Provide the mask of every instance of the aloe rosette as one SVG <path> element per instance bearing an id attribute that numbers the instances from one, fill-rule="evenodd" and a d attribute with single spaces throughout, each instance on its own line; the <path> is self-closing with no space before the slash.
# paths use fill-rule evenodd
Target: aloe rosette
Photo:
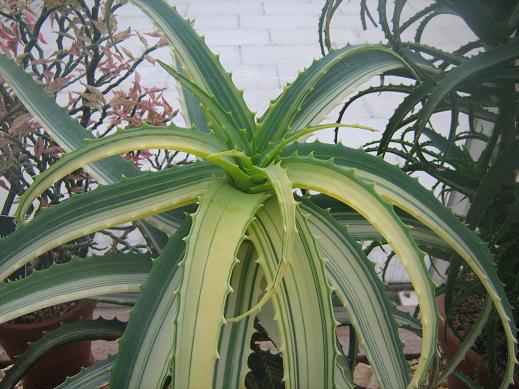
<path id="1" fill-rule="evenodd" d="M 120 341 L 120 348 L 116 359 L 85 370 L 68 382 L 109 382 L 112 388 L 159 388 L 170 380 L 174 388 L 244 387 L 254 319 L 258 318 L 278 347 L 283 360 L 284 381 L 286 388 L 314 388 L 353 387 L 352 375 L 337 344 L 331 294 L 335 292 L 348 313 L 380 383 L 383 388 L 415 388 L 425 382 L 430 368 L 437 355 L 437 312 L 434 288 L 424 262 L 425 251 L 432 247 L 455 252 L 478 274 L 506 329 L 511 366 L 515 364 L 515 330 L 510 307 L 485 245 L 416 181 L 381 159 L 341 145 L 296 142 L 302 137 L 326 126 L 319 124 L 335 106 L 366 80 L 392 70 L 411 71 L 403 60 L 382 46 L 347 46 L 316 61 L 287 86 L 259 120 L 249 111 L 238 88 L 188 22 L 162 0 L 133 0 L 161 30 L 174 50 L 177 66 L 162 65 L 179 83 L 187 103 L 185 117 L 191 128 L 143 126 L 96 140 L 68 115 L 21 69 L 7 57 L 0 55 L 0 71 L 24 105 L 67 152 L 60 161 L 39 176 L 21 199 L 16 213 L 21 227 L 0 242 L 0 275 L 2 279 L 46 251 L 81 236 L 116 225 L 144 218 L 171 238 L 156 260 L 144 255 L 109 255 L 75 260 L 6 284 L 0 290 L 0 322 L 56 303 L 111 293 L 139 291 L 139 296 Z M 415 375 L 409 376 L 393 308 L 384 294 L 383 285 L 357 241 L 378 238 L 390 244 L 401 260 L 418 296 L 421 312 L 422 349 Z M 31 218 L 27 213 L 34 201 L 48 186 L 82 166 L 101 184 L 97 189 L 76 196 Z M 196 162 L 158 172 L 140 172 L 116 156 L 130 150 L 164 147 L 196 155 Z M 326 210 L 307 196 L 301 199 L 293 194 L 297 188 L 316 191 L 351 207 L 351 214 Z M 194 204 L 197 210 L 183 219 L 170 211 Z M 346 225 L 357 220 L 364 224 L 364 232 L 350 234 Z M 419 228 L 413 230 L 406 224 L 410 214 Z M 409 214 L 402 219 L 394 208 Z"/>

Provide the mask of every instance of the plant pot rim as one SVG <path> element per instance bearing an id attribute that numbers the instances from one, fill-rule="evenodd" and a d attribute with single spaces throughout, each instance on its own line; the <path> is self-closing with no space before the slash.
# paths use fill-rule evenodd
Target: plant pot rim
<path id="1" fill-rule="evenodd" d="M 60 315 L 46 320 L 28 323 L 14 323 L 8 322 L 0 324 L 0 328 L 10 329 L 25 330 L 31 330 L 36 329 L 42 327 L 46 327 L 55 325 L 64 322 L 73 317 L 80 311 L 87 309 L 90 307 L 94 308 L 97 303 L 95 301 L 85 300 L 78 300 L 76 305 L 70 309 Z"/>

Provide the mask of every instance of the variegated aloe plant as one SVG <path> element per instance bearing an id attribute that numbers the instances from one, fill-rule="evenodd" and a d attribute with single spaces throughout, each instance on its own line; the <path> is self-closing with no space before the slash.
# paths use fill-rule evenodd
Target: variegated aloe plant
<path id="1" fill-rule="evenodd" d="M 181 84 L 187 102 L 196 99 L 200 106 L 189 104 L 185 117 L 192 128 L 144 126 L 98 140 L 85 141 L 90 135 L 58 107 L 52 99 L 9 59 L 0 55 L 0 70 L 27 108 L 67 152 L 61 161 L 40 176 L 21 200 L 16 214 L 22 227 L 0 242 L 0 274 L 2 279 L 43 252 L 96 230 L 144 218 L 172 237 L 154 263 L 142 256 L 109 256 L 75 260 L 0 287 L 0 322 L 53 304 L 108 293 L 141 291 L 119 344 L 120 348 L 109 374 L 103 365 L 83 372 L 76 382 L 91 387 L 102 371 L 110 375 L 110 388 L 158 388 L 170 380 L 173 388 L 243 388 L 254 317 L 258 318 L 278 347 L 283 359 L 284 379 L 286 388 L 353 388 L 352 375 L 337 346 L 331 296 L 334 290 L 347 311 L 383 388 L 415 388 L 425 381 L 438 352 L 436 336 L 438 319 L 434 289 L 424 262 L 424 249 L 437 245 L 458 253 L 481 279 L 501 318 L 507 334 L 511 367 L 515 362 L 515 328 L 506 296 L 493 268 L 491 256 L 484 244 L 415 180 L 380 159 L 342 145 L 295 142 L 306 135 L 327 126 L 318 125 L 335 106 L 365 80 L 390 70 L 411 71 L 403 60 L 382 46 L 347 47 L 330 53 L 304 71 L 272 103 L 262 118 L 256 121 L 231 79 L 188 22 L 162 0 L 133 0 L 163 32 L 174 49 L 178 67 L 162 66 Z M 418 296 L 421 311 L 422 350 L 415 376 L 409 377 L 393 309 L 385 297 L 383 287 L 367 257 L 345 226 L 350 219 L 347 213 L 328 212 L 307 198 L 294 197 L 295 188 L 315 191 L 348 205 L 364 220 L 365 240 L 380 236 L 395 250 L 407 271 Z M 29 222 L 24 222 L 33 200 L 56 180 L 83 166 L 103 185 L 42 212 Z M 116 156 L 131 149 L 170 148 L 198 156 L 195 163 L 158 172 L 139 173 Z M 34 354 L 64 338 L 62 328 L 59 336 L 49 335 L 27 351 Z M 422 223 L 412 231 L 394 211 L 395 206 Z M 171 211 L 195 203 L 197 210 L 183 222 Z M 24 358 L 3 381 L 6 387 L 12 383 L 20 364 L 32 358 Z M 100 322 L 98 331 L 105 335 L 113 326 Z M 96 337 L 91 324 L 82 339 Z M 81 334 L 77 325 L 70 333 Z M 509 368 L 506 382 L 512 380 Z"/>

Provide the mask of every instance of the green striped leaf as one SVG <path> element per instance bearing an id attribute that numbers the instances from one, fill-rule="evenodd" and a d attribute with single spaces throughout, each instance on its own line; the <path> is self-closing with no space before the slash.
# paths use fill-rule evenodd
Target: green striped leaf
<path id="1" fill-rule="evenodd" d="M 50 351 L 64 344 L 80 341 L 101 339 L 110 341 L 118 339 L 124 331 L 125 323 L 120 322 L 116 319 L 112 320 L 107 320 L 100 318 L 95 320 L 80 320 L 75 322 L 62 324 L 59 328 L 45 333 L 41 338 L 34 342 L 30 343 L 26 352 L 16 358 L 14 365 L 7 371 L 3 379 L 0 383 L 0 388 L 5 389 L 14 387 L 21 379 L 27 370 L 36 362 Z"/>
<path id="2" fill-rule="evenodd" d="M 224 110 L 218 103 L 215 98 L 209 95 L 197 85 L 192 82 L 186 77 L 167 64 L 159 61 L 160 65 L 184 87 L 187 88 L 205 109 L 204 110 L 209 117 L 209 122 L 215 123 L 211 128 L 217 134 L 220 139 L 227 139 L 229 146 L 233 149 L 246 150 L 250 152 L 249 148 L 250 144 L 246 141 L 245 137 L 241 135 L 240 129 L 234 121 L 232 115 Z"/>
<path id="3" fill-rule="evenodd" d="M 318 195 L 309 197 L 309 201 L 323 209 L 327 209 L 335 220 L 347 228 L 349 235 L 356 241 L 376 241 L 384 244 L 384 239 L 380 233 L 364 218 L 354 210 L 335 200 L 325 196 Z M 407 226 L 411 227 L 410 233 L 421 249 L 431 255 L 443 258 L 449 258 L 454 252 L 446 243 L 428 228 L 414 218 L 398 209 L 396 211 L 398 216 Z"/>
<path id="4" fill-rule="evenodd" d="M 181 63 L 190 80 L 207 92 L 210 96 L 214 96 L 219 104 L 227 111 L 231 112 L 237 124 L 248 132 L 249 136 L 253 134 L 255 126 L 253 117 L 243 99 L 243 93 L 234 86 L 230 74 L 224 70 L 218 59 L 209 49 L 202 38 L 195 32 L 190 22 L 180 16 L 176 9 L 169 6 L 165 0 L 132 0 L 154 23 L 163 33 L 168 40 L 175 53 L 176 60 Z"/>
<path id="5" fill-rule="evenodd" d="M 336 324 L 331 303 L 331 288 L 325 277 L 324 263 L 319 256 L 317 248 L 304 219 L 298 212 L 297 217 L 297 226 L 298 234 L 293 250 L 295 260 L 290 264 L 280 286 L 273 297 L 274 318 L 279 336 L 278 348 L 283 358 L 285 388 L 324 388 L 333 387 L 336 358 L 339 352 L 336 347 L 335 336 Z M 249 229 L 249 236 L 255 246 L 268 283 L 273 282 L 281 257 L 283 242 L 283 218 L 276 205 L 275 200 L 271 200 L 257 215 L 257 219 Z"/>
<path id="6" fill-rule="evenodd" d="M 178 264 L 185 252 L 185 237 L 188 233 L 192 222 L 188 217 L 155 261 L 146 281 L 141 287 L 139 297 L 135 306 L 130 313 L 129 321 L 124 334 L 119 343 L 119 350 L 113 366 L 110 384 L 111 388 L 154 388 L 163 387 L 164 381 L 169 372 L 171 350 L 173 349 L 174 331 L 172 323 L 177 312 L 178 304 L 175 292 L 179 285 L 180 273 L 178 269 Z"/>
<path id="7" fill-rule="evenodd" d="M 84 128 L 61 107 L 57 104 L 53 98 L 44 91 L 42 86 L 38 84 L 20 67 L 16 63 L 0 53 L 0 72 L 6 81 L 26 108 L 52 138 L 65 152 L 71 152 L 86 145 L 85 139 L 94 139 L 93 134 Z M 107 158 L 85 167 L 88 172 L 101 184 L 115 183 L 123 177 L 132 177 L 142 173 L 132 164 L 118 156 Z M 183 220 L 183 213 L 167 213 L 148 220 L 158 228 L 172 234 Z"/>
<path id="8" fill-rule="evenodd" d="M 0 323 L 4 323 L 15 318 L 40 309 L 66 302 L 109 293 L 137 291 L 140 285 L 146 278 L 151 267 L 151 262 L 148 255 L 140 254 L 106 254 L 108 255 L 90 257 L 85 259 L 75 258 L 63 264 L 54 264 L 48 269 L 32 272 L 29 276 L 19 280 L 9 282 L 1 288 L 0 303 Z"/>
<path id="9" fill-rule="evenodd" d="M 384 287 L 374 269 L 374 263 L 370 262 L 364 253 L 360 245 L 350 237 L 347 230 L 342 226 L 328 213 L 307 201 L 303 201 L 306 206 L 304 210 L 310 215 L 309 224 L 312 233 L 316 238 L 322 256 L 327 259 L 327 274 L 339 298 L 349 313 L 351 321 L 355 328 L 382 388 L 405 388 L 409 382 L 408 373 L 408 365 L 405 358 L 401 341 L 398 334 L 398 327 L 393 315 L 393 308 L 385 295 Z"/>
<path id="10" fill-rule="evenodd" d="M 465 336 L 461 344 L 452 358 L 450 358 L 447 364 L 436 382 L 438 386 L 447 380 L 448 376 L 454 372 L 460 363 L 462 363 L 465 358 L 467 353 L 474 345 L 477 339 L 482 333 L 485 326 L 488 320 L 493 307 L 492 300 L 487 298 L 482 310 L 476 319 L 473 326 Z"/>
<path id="11" fill-rule="evenodd" d="M 334 157 L 335 164 L 350 168 L 354 168 L 358 177 L 375 184 L 375 190 L 384 199 L 414 217 L 430 229 L 449 245 L 471 268 L 481 281 L 492 300 L 501 319 L 507 339 L 508 355 L 508 368 L 505 382 L 511 379 L 511 372 L 516 362 L 516 326 L 513 319 L 512 309 L 504 290 L 502 282 L 498 278 L 489 248 L 480 240 L 477 234 L 469 229 L 448 209 L 439 202 L 432 193 L 421 186 L 418 181 L 407 175 L 397 167 L 389 165 L 380 158 L 340 145 L 315 144 L 295 144 L 289 149 L 304 155 L 312 153 L 318 158 L 328 159 Z"/>
<path id="12" fill-rule="evenodd" d="M 210 132 L 205 114 L 201 108 L 199 102 L 186 87 L 182 86 L 181 88 L 178 88 L 179 96 L 179 102 L 181 107 L 180 112 L 187 127 L 191 127 L 196 128 L 203 132 L 208 133 Z M 183 66 L 175 57 L 171 52 L 172 62 L 174 62 L 174 67 L 178 72 L 184 76 L 186 76 L 186 72 Z"/>
<path id="13" fill-rule="evenodd" d="M 220 357 L 217 362 L 213 382 L 213 388 L 245 388 L 245 377 L 249 370 L 248 364 L 248 358 L 252 350 L 250 346 L 251 338 L 254 331 L 255 316 L 251 315 L 238 322 L 225 324 L 220 335 L 218 350 Z M 256 304 L 262 291 L 261 282 L 263 275 L 261 267 L 257 263 L 257 257 L 253 245 L 246 241 L 242 245 L 238 254 L 239 263 L 234 267 L 231 283 L 232 292 L 228 295 L 225 310 L 225 317 L 235 317 L 248 310 Z"/>
<path id="14" fill-rule="evenodd" d="M 256 305 L 246 312 L 231 320 L 235 321 L 240 320 L 246 316 L 259 312 L 261 308 L 272 296 L 274 292 L 279 286 L 288 266 L 292 259 L 292 251 L 296 233 L 295 224 L 295 218 L 297 202 L 294 199 L 292 186 L 284 170 L 280 165 L 273 164 L 261 169 L 266 175 L 270 185 L 271 185 L 278 201 L 279 208 L 282 218 L 283 232 L 284 238 L 281 253 L 280 261 L 274 278 L 271 283 L 267 286 L 267 290 Z"/>
<path id="15" fill-rule="evenodd" d="M 61 107 L 55 101 L 52 97 L 45 92 L 42 86 L 38 84 L 32 79 L 31 75 L 27 73 L 12 60 L 0 53 L 0 71 L 3 77 L 29 112 L 49 134 L 58 145 L 68 153 L 85 145 L 85 139 L 95 139 L 94 135 L 84 128 Z M 129 177 L 136 175 L 138 171 L 130 162 L 118 157 L 113 157 L 85 168 L 102 183 L 109 183 L 118 181 L 123 175 Z"/>
<path id="16" fill-rule="evenodd" d="M 408 387 L 415 388 L 425 381 L 427 372 L 437 352 L 437 338 L 438 314 L 435 300 L 434 287 L 424 263 L 424 255 L 415 244 L 408 230 L 398 218 L 390 206 L 377 194 L 373 188 L 355 176 L 353 169 L 346 169 L 338 167 L 331 162 L 326 162 L 310 157 L 305 158 L 295 156 L 286 158 L 282 163 L 295 187 L 317 191 L 334 198 L 352 207 L 369 221 L 373 226 L 379 230 L 398 256 L 407 272 L 417 294 L 421 310 L 423 331 L 421 354 L 416 371 Z"/>
<path id="17" fill-rule="evenodd" d="M 82 368 L 79 373 L 72 377 L 68 377 L 65 382 L 59 385 L 56 389 L 69 389 L 84 388 L 97 389 L 102 388 L 108 385 L 110 381 L 110 372 L 115 356 L 110 355 L 104 360 L 95 362 L 92 366 L 86 368 Z"/>
<path id="18" fill-rule="evenodd" d="M 363 69 L 370 64 L 369 60 L 373 54 L 383 55 L 378 59 L 378 63 L 371 65 L 370 70 L 364 71 L 363 76 L 370 78 L 389 68 L 399 67 L 403 66 L 402 60 L 396 55 L 382 46 L 361 47 L 347 46 L 338 50 L 331 51 L 327 56 L 313 62 L 309 68 L 299 74 L 293 83 L 286 87 L 280 95 L 271 105 L 261 120 L 257 136 L 257 146 L 260 151 L 267 147 L 269 143 L 276 145 L 285 134 L 299 130 L 311 124 L 318 124 L 318 120 L 309 120 L 303 125 L 293 126 L 294 118 L 303 115 L 299 112 L 307 98 L 317 101 L 324 97 L 329 98 L 328 93 L 334 93 L 333 90 L 326 91 L 322 90 L 315 92 L 316 88 L 321 88 L 328 78 L 340 75 L 341 88 L 350 90 L 353 82 L 356 86 L 358 81 L 362 79 L 355 66 L 358 63 L 364 63 Z M 341 98 L 348 94 L 344 91 L 336 90 L 335 93 L 339 93 Z M 311 96 L 315 93 L 321 93 L 318 98 Z M 335 96 L 330 101 L 335 101 L 339 97 Z M 325 112 L 323 117 L 327 117 L 328 111 Z M 323 108 L 329 105 L 329 101 Z M 353 71 L 349 73 L 352 66 Z M 329 85 L 327 89 L 331 89 Z"/>
<path id="19" fill-rule="evenodd" d="M 193 218 L 191 230 L 186 239 L 186 250 L 184 258 L 179 265 L 182 271 L 182 275 L 177 297 L 179 306 L 175 322 L 175 341 L 172 365 L 172 386 L 180 388 L 208 388 L 212 385 L 216 362 L 219 357 L 218 352 L 219 337 L 222 326 L 225 322 L 224 313 L 226 299 L 230 289 L 230 281 L 233 268 L 237 261 L 236 256 L 240 245 L 245 237 L 245 230 L 266 198 L 265 194 L 246 194 L 233 188 L 224 181 L 216 180 L 201 199 L 199 207 Z"/>
<path id="20" fill-rule="evenodd" d="M 124 180 L 112 185 L 98 188 L 90 192 L 80 194 L 54 207 L 42 211 L 35 219 L 18 229 L 12 234 L 0 241 L 0 280 L 4 279 L 24 264 L 44 253 L 69 241 L 93 232 L 179 207 L 193 202 L 204 193 L 207 183 L 213 180 L 215 176 L 221 174 L 221 170 L 205 163 L 195 163 L 187 166 L 175 167 L 159 172 L 155 172 Z"/>
<path id="21" fill-rule="evenodd" d="M 405 62 L 392 51 L 380 45 L 348 46 L 350 55 L 346 57 L 333 68 L 315 85 L 315 89 L 305 98 L 297 114 L 291 124 L 291 131 L 297 131 L 310 126 L 319 124 L 344 98 L 353 92 L 363 83 L 374 77 L 379 76 L 391 70 L 406 68 Z"/>
<path id="22" fill-rule="evenodd" d="M 201 133 L 192 129 L 184 129 L 176 126 L 160 127 L 142 126 L 144 127 L 122 131 L 117 134 L 94 141 L 75 151 L 64 155 L 60 160 L 38 176 L 22 197 L 17 210 L 17 218 L 19 222 L 23 222 L 27 210 L 35 199 L 49 187 L 60 179 L 80 168 L 111 155 L 116 155 L 132 150 L 152 148 L 167 148 L 194 154 L 200 157 L 206 157 L 210 155 L 226 151 L 226 145 L 211 135 Z M 219 163 L 222 167 L 232 165 L 232 161 L 214 160 L 215 165 Z"/>
<path id="23" fill-rule="evenodd" d="M 513 40 L 508 43 L 503 44 L 487 52 L 483 52 L 467 60 L 448 73 L 434 88 L 432 92 L 428 97 L 423 107 L 420 111 L 420 115 L 415 128 L 416 134 L 416 138 L 426 126 L 431 116 L 437 107 L 447 95 L 462 83 L 486 70 L 491 69 L 504 62 L 516 59 L 519 54 L 519 41 Z M 512 379 L 509 373 L 507 379 Z"/>

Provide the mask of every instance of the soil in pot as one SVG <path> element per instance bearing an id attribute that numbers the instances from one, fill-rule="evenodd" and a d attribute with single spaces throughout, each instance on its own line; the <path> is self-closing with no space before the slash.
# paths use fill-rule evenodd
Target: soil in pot
<path id="1" fill-rule="evenodd" d="M 16 322 L 11 322 L 0 325 L 0 342 L 12 360 L 26 350 L 28 342 L 32 342 L 40 338 L 44 332 L 57 328 L 63 322 L 72 322 L 81 318 L 86 319 L 92 319 L 95 302 L 82 301 L 66 306 L 58 306 L 16 320 Z M 93 361 L 91 350 L 91 342 L 85 341 L 65 345 L 58 348 L 48 354 L 31 367 L 24 377 L 23 382 L 24 389 L 51 389 L 63 382 L 67 377 L 78 373 L 82 367 L 91 365 Z M 59 316 L 50 317 L 53 313 Z"/>

